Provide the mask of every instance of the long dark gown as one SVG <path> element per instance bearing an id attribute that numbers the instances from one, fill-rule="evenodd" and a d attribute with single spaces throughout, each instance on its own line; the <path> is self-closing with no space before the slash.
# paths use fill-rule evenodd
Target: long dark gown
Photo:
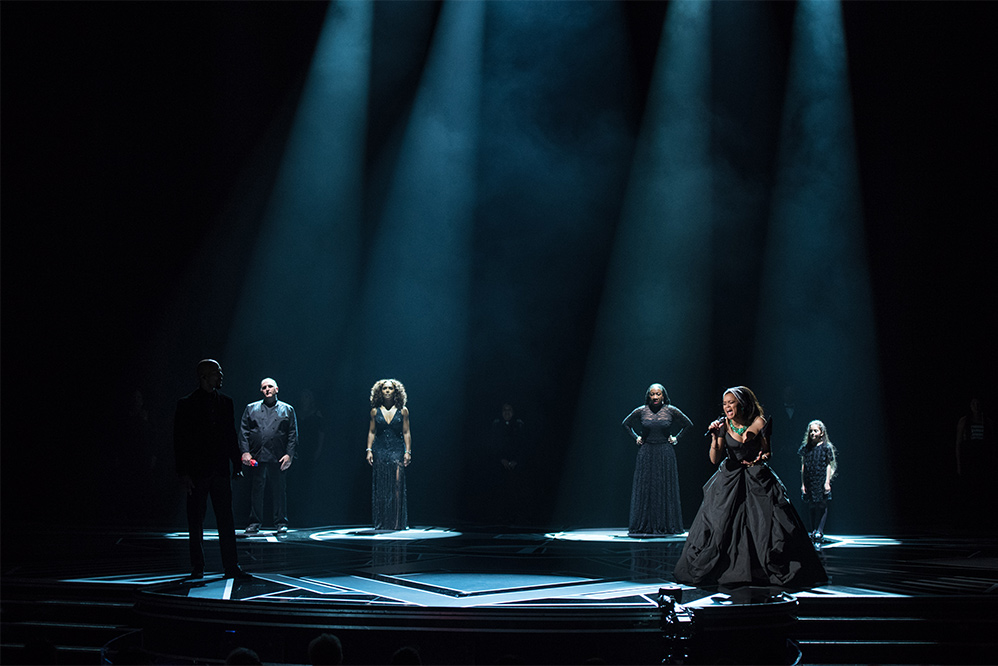
<path id="1" fill-rule="evenodd" d="M 623 422 L 624 428 L 634 437 L 641 436 L 644 442 L 638 449 L 632 488 L 631 503 L 628 532 L 630 536 L 643 537 L 683 533 L 683 527 L 677 462 L 674 448 L 669 441 L 669 435 L 681 433 L 683 429 L 692 425 L 689 419 L 678 409 L 669 405 L 662 406 L 656 412 L 646 405 L 634 410 Z"/>
<path id="2" fill-rule="evenodd" d="M 789 588 L 807 588 L 827 582 L 827 575 L 802 522 L 789 500 L 783 484 L 766 463 L 758 463 L 751 467 L 742 464 L 741 460 L 754 460 L 760 451 L 761 437 L 746 443 L 736 441 L 726 430 L 725 445 L 727 457 L 704 486 L 704 499 L 691 527 L 674 574 L 678 582 L 697 586 L 712 585 L 732 586 L 743 585 L 774 586 Z"/>
<path id="3" fill-rule="evenodd" d="M 405 450 L 401 410 L 397 411 L 389 424 L 386 420 L 380 407 L 375 409 L 375 436 L 372 446 L 373 463 L 372 468 L 372 513 L 374 529 L 390 531 L 407 529 L 408 525 L 404 456 Z"/>

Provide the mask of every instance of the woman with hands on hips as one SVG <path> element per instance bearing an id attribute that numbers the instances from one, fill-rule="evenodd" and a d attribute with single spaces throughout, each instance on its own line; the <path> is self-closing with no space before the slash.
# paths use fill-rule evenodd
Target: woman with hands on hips
<path id="1" fill-rule="evenodd" d="M 686 415 L 672 404 L 663 385 L 656 383 L 647 388 L 644 405 L 633 410 L 621 424 L 638 446 L 637 458 L 633 480 L 628 534 L 632 537 L 650 537 L 671 534 L 680 534 L 684 531 L 680 499 L 677 459 L 673 448 L 679 438 L 692 424 Z"/>

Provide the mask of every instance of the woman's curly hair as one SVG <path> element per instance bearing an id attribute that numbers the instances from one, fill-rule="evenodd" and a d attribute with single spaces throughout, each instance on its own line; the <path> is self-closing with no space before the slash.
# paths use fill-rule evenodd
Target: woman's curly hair
<path id="1" fill-rule="evenodd" d="M 389 378 L 379 380 L 372 386 L 370 396 L 371 407 L 376 408 L 383 405 L 382 389 L 386 384 L 390 384 L 395 388 L 394 406 L 400 409 L 405 407 L 407 399 L 406 392 L 403 384 L 399 380 Z"/>

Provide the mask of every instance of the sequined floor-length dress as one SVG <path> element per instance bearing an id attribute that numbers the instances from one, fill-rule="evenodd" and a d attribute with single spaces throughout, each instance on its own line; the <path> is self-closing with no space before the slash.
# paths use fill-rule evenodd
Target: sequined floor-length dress
<path id="1" fill-rule="evenodd" d="M 798 514 L 790 502 L 782 482 L 765 462 L 748 467 L 740 461 L 756 459 L 760 444 L 738 442 L 727 431 L 725 441 L 727 456 L 704 486 L 704 498 L 692 525 L 674 574 L 677 582 L 693 585 L 718 585 L 727 586 L 750 585 L 807 588 L 827 582 L 827 574 Z"/>
<path id="2" fill-rule="evenodd" d="M 401 410 L 397 411 L 391 422 L 387 422 L 380 407 L 375 409 L 375 437 L 371 447 L 373 456 L 372 473 L 372 515 L 374 529 L 379 530 L 391 531 L 407 529 L 408 525 L 405 468 L 403 458 L 405 451 Z"/>
<path id="3" fill-rule="evenodd" d="M 654 411 L 646 405 L 634 410 L 622 423 L 634 436 L 642 436 L 643 443 L 638 449 L 632 488 L 628 535 L 636 537 L 646 537 L 670 534 L 680 534 L 684 531 L 681 504 L 677 460 L 673 445 L 669 441 L 670 435 L 677 434 L 691 425 L 689 419 L 677 408 L 667 405 Z"/>

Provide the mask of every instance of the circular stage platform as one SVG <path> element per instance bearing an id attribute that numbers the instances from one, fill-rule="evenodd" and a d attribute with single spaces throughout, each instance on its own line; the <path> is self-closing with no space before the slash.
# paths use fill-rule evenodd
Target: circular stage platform
<path id="1" fill-rule="evenodd" d="M 401 646 L 416 647 L 427 664 L 495 663 L 507 657 L 520 663 L 579 664 L 595 658 L 607 663 L 791 663 L 803 654 L 808 663 L 898 662 L 973 663 L 993 645 L 996 578 L 993 558 L 980 555 L 998 548 L 993 540 L 903 539 L 874 535 L 828 536 L 819 551 L 832 582 L 817 589 L 788 591 L 768 588 L 698 589 L 675 584 L 671 573 L 683 546 L 683 535 L 634 539 L 621 528 L 507 532 L 496 528 L 427 526 L 388 534 L 360 526 L 327 526 L 238 537 L 239 560 L 251 578 L 242 581 L 222 578 L 214 535 L 207 534 L 208 575 L 196 580 L 187 576 L 187 535 L 182 532 L 147 532 L 64 534 L 44 530 L 25 540 L 34 556 L 15 563 L 17 551 L 5 553 L 4 594 L 5 636 L 16 636 L 11 625 L 18 616 L 36 617 L 40 600 L 66 597 L 60 604 L 88 611 L 94 626 L 100 613 L 128 607 L 127 628 L 101 652 L 106 664 L 133 649 L 161 664 L 220 664 L 236 646 L 254 649 L 266 664 L 305 664 L 308 643 L 321 633 L 334 633 L 343 642 L 346 664 L 385 664 Z"/>

